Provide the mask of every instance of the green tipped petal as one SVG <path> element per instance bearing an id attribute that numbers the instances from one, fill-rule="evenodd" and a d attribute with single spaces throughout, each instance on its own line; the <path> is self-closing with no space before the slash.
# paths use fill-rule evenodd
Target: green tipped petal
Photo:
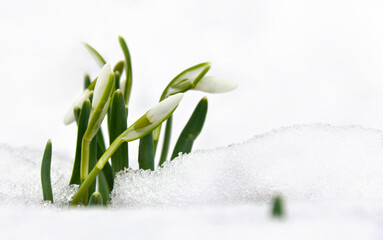
<path id="1" fill-rule="evenodd" d="M 210 62 L 205 62 L 207 63 L 202 63 L 189 68 L 185 70 L 175 77 L 168 85 L 163 92 L 161 99 L 162 100 L 171 95 L 178 93 L 182 93 L 194 87 L 203 76 L 209 71 L 210 67 Z"/>
<path id="2" fill-rule="evenodd" d="M 133 124 L 122 134 L 119 136 L 125 141 L 131 141 L 139 138 L 146 135 L 154 129 L 171 115 L 176 108 L 183 97 L 182 92 L 177 94 L 169 97 L 159 103 L 154 107 L 148 111 L 139 119 Z"/>

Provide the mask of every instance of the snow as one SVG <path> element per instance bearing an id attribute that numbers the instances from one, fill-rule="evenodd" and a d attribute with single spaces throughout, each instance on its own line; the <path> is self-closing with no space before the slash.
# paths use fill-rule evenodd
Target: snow
<path id="1" fill-rule="evenodd" d="M 339 127 L 321 124 L 309 125 L 299 125 L 277 129 L 244 142 L 216 149 L 195 151 L 187 155 L 182 155 L 155 172 L 129 169 L 119 173 L 112 196 L 112 205 L 107 209 L 84 209 L 70 208 L 66 205 L 76 189 L 67 187 L 71 168 L 71 157 L 55 153 L 52 163 L 52 173 L 55 204 L 43 203 L 39 176 L 41 151 L 13 148 L 6 145 L 0 145 L 0 202 L 0 226 L 18 226 L 4 231 L 6 239 L 18 238 L 47 239 L 51 237 L 66 239 L 73 234 L 101 239 L 121 229 L 133 239 L 165 238 L 170 239 L 202 239 L 213 238 L 236 239 L 253 239 L 257 237 L 272 239 L 345 239 L 378 239 L 383 236 L 381 225 L 383 221 L 383 177 L 383 131 L 355 126 Z M 287 215 L 282 219 L 271 219 L 270 199 L 277 194 L 284 196 Z M 101 223 L 103 228 L 93 228 Z M 7 166 L 13 166 L 11 171 Z"/>
<path id="2" fill-rule="evenodd" d="M 187 155 L 182 155 L 156 172 L 127 170 L 119 174 L 113 194 L 112 203 L 118 206 L 182 206 L 253 203 L 262 202 L 269 202 L 272 197 L 278 194 L 282 194 L 290 201 L 318 201 L 339 200 L 350 201 L 367 200 L 383 200 L 383 133 L 377 130 L 365 129 L 358 127 L 334 127 L 327 125 L 310 125 L 284 128 L 270 132 L 264 135 L 257 136 L 247 142 L 213 150 L 197 151 Z"/>

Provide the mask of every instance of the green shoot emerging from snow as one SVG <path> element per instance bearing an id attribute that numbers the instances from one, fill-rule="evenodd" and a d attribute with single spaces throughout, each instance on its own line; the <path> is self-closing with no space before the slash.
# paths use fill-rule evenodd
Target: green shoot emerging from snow
<path id="1" fill-rule="evenodd" d="M 206 75 L 211 66 L 208 62 L 196 65 L 185 70 L 176 76 L 167 86 L 161 95 L 159 103 L 148 111 L 134 123 L 127 127 L 128 107 L 132 85 L 132 66 L 129 50 L 124 39 L 119 36 L 119 42 L 125 59 L 118 62 L 113 69 L 108 62 L 93 47 L 86 43 L 83 43 L 102 68 L 98 77 L 91 81 L 89 75 L 85 75 L 84 91 L 71 106 L 64 118 L 64 123 L 69 124 L 75 121 L 78 125 L 76 150 L 70 184 L 76 184 L 80 186 L 70 205 L 106 205 L 110 199 L 110 194 L 113 188 L 115 173 L 129 167 L 128 142 L 139 139 L 139 152 L 138 156 L 139 168 L 145 170 L 155 170 L 155 161 L 157 145 L 159 141 L 161 132 L 161 124 L 166 120 L 166 127 L 164 133 L 164 138 L 158 163 L 160 167 L 166 160 L 172 160 L 179 154 L 188 153 L 192 150 L 193 143 L 203 128 L 208 108 L 207 97 L 201 99 L 181 133 L 176 143 L 170 159 L 166 158 L 170 145 L 170 138 L 172 127 L 172 115 L 182 99 L 185 92 L 189 90 L 197 90 L 209 93 L 222 93 L 236 88 L 236 84 L 228 80 Z M 53 201 L 53 197 L 50 176 L 50 171 L 52 146 L 49 140 L 43 158 L 41 170 L 41 176 L 43 195 L 43 199 Z M 109 143 L 108 148 L 105 142 L 101 125 L 104 120 L 107 115 Z M 125 77 L 122 76 L 125 70 Z"/>

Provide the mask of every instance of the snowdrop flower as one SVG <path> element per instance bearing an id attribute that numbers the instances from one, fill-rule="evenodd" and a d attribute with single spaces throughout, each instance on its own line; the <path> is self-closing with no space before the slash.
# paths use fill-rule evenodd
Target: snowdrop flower
<path id="1" fill-rule="evenodd" d="M 108 63 L 104 65 L 100 73 L 95 86 L 93 98 L 92 103 L 92 108 L 96 108 L 100 102 L 100 101 L 102 97 L 106 86 L 109 80 L 109 77 L 112 72 L 111 67 L 109 63 Z"/>
<path id="2" fill-rule="evenodd" d="M 90 94 L 94 91 L 87 89 L 74 101 L 74 102 L 68 110 L 64 117 L 64 123 L 65 125 L 69 125 L 71 123 L 75 120 L 74 111 L 74 110 L 76 107 L 81 108 L 84 101 L 89 98 Z"/>
<path id="3" fill-rule="evenodd" d="M 69 125 L 71 123 L 75 120 L 74 115 L 74 110 L 76 107 L 81 108 L 84 101 L 89 98 L 90 94 L 94 92 L 94 94 L 92 104 L 92 109 L 95 109 L 96 107 L 99 103 L 102 96 L 103 91 L 107 84 L 109 77 L 112 72 L 110 64 L 106 63 L 108 64 L 105 64 L 101 71 L 94 88 L 94 91 L 89 89 L 85 89 L 81 95 L 77 98 L 68 110 L 64 118 L 64 123 L 65 125 Z"/>
<path id="4" fill-rule="evenodd" d="M 205 77 L 201 78 L 193 89 L 193 90 L 197 90 L 209 93 L 220 93 L 227 92 L 233 90 L 237 87 L 237 83 L 233 81 L 223 78 L 221 78 L 213 76 L 203 76 Z"/>
<path id="5" fill-rule="evenodd" d="M 155 106 L 148 111 L 138 120 L 130 127 L 132 131 L 137 131 L 138 134 L 141 134 L 142 131 L 147 131 L 148 128 L 152 129 L 154 125 L 158 125 L 163 121 L 168 118 L 178 105 L 182 99 L 184 94 L 182 93 L 178 93 L 171 96 L 170 96 L 163 100 Z"/>
<path id="6" fill-rule="evenodd" d="M 157 122 L 166 117 L 170 110 L 171 109 L 175 108 L 180 102 L 183 97 L 184 93 L 178 93 L 167 98 L 159 103 L 154 107 L 148 111 L 147 111 L 146 115 L 149 121 L 149 122 L 153 123 Z"/>

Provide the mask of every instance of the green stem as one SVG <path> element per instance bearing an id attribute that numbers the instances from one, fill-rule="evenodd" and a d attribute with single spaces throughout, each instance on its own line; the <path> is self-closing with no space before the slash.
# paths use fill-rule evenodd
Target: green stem
<path id="1" fill-rule="evenodd" d="M 172 126 L 172 114 L 167 120 L 166 125 L 164 139 L 161 155 L 159 163 L 159 167 L 160 166 L 166 161 L 168 153 L 170 142 Z"/>
<path id="2" fill-rule="evenodd" d="M 108 160 L 114 153 L 118 148 L 124 141 L 120 139 L 116 139 L 104 153 L 98 161 L 94 168 L 93 169 L 85 179 L 82 183 L 78 191 L 74 197 L 71 203 L 72 206 L 77 204 L 81 201 L 83 200 L 84 196 L 87 196 L 87 191 L 90 186 L 96 178 L 98 174 L 103 168 L 107 162 Z"/>
<path id="3" fill-rule="evenodd" d="M 90 147 L 90 143 L 91 141 L 85 134 L 82 140 L 82 147 L 81 160 L 80 175 L 80 179 L 82 183 L 88 175 L 89 167 L 89 163 Z"/>

